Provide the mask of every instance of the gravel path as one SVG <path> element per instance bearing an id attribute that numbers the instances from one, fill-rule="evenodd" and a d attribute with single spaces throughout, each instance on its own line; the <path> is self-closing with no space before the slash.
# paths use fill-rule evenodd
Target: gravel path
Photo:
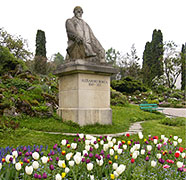
<path id="1" fill-rule="evenodd" d="M 175 117 L 173 116 L 178 117 L 186 117 L 186 108 L 162 108 L 164 109 L 163 112 L 165 115 L 171 116 Z"/>

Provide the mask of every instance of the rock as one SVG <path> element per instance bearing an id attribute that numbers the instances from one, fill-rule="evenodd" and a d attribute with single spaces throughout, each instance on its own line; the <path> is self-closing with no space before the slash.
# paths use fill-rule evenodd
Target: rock
<path id="1" fill-rule="evenodd" d="M 3 111 L 3 115 L 6 116 L 16 116 L 17 115 L 16 110 L 16 108 L 14 107 L 10 107 L 12 108 L 5 108 Z"/>

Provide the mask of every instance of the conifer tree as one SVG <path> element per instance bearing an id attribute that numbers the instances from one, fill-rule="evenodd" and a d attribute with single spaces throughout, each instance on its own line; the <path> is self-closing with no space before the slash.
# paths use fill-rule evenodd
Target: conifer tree
<path id="1" fill-rule="evenodd" d="M 181 54 L 182 63 L 181 66 L 181 89 L 186 91 L 186 44 L 184 45 L 185 44 L 182 45 Z"/>
<path id="2" fill-rule="evenodd" d="M 36 44 L 35 61 L 34 68 L 36 72 L 37 73 L 42 74 L 46 74 L 47 66 L 46 49 L 46 43 L 45 32 L 41 30 L 38 30 L 36 36 Z"/>
<path id="3" fill-rule="evenodd" d="M 156 29 L 153 31 L 152 40 L 151 42 L 147 42 L 145 48 L 143 55 L 143 65 L 142 69 L 143 75 L 143 82 L 150 87 L 151 87 L 152 83 L 152 81 L 156 76 L 161 77 L 159 76 L 163 75 L 163 36 L 161 32 L 161 30 L 156 30 Z"/>

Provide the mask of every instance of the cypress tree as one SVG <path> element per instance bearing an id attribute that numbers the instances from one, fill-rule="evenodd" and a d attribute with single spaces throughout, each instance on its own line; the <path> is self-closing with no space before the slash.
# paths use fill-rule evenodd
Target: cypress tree
<path id="1" fill-rule="evenodd" d="M 186 44 L 184 45 L 185 44 L 182 45 L 181 54 L 182 63 L 181 66 L 181 90 L 186 90 Z"/>
<path id="2" fill-rule="evenodd" d="M 35 56 L 34 60 L 35 60 L 34 68 L 36 73 L 41 74 L 46 74 L 47 69 L 47 65 L 46 50 L 46 43 L 45 32 L 41 30 L 38 30 L 36 36 L 36 49 Z"/>
<path id="3" fill-rule="evenodd" d="M 143 73 L 143 82 L 150 87 L 151 87 L 152 83 L 152 81 L 156 76 L 161 77 L 159 76 L 163 75 L 163 36 L 160 29 L 157 31 L 156 29 L 153 31 L 152 40 L 151 42 L 147 42 L 145 48 L 143 55 L 143 65 L 142 69 Z"/>

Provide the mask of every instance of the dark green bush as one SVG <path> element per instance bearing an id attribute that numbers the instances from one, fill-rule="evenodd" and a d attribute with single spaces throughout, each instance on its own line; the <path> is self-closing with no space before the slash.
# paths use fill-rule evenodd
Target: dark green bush
<path id="1" fill-rule="evenodd" d="M 169 118 L 167 117 L 163 119 L 159 122 L 162 124 L 170 126 L 184 126 L 186 122 L 186 118 L 179 117 L 175 118 Z"/>
<path id="2" fill-rule="evenodd" d="M 124 106 L 128 105 L 128 101 L 126 96 L 119 92 L 115 90 L 114 91 L 111 87 L 111 100 L 110 104 L 113 105 L 124 105 Z"/>
<path id="3" fill-rule="evenodd" d="M 142 84 L 143 83 L 139 81 L 134 79 L 131 77 L 125 77 L 120 80 L 113 80 L 111 83 L 111 87 L 117 91 L 124 93 L 123 92 L 130 94 L 131 94 L 138 90 L 138 91 L 143 92 L 147 91 L 148 89 Z"/>

